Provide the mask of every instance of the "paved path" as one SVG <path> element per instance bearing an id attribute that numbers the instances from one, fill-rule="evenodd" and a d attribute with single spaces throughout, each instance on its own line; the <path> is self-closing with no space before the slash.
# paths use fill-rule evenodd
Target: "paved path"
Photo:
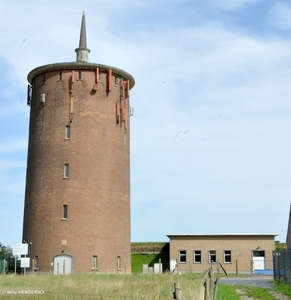
<path id="1" fill-rule="evenodd" d="M 273 278 L 273 276 L 267 275 L 253 275 L 255 276 L 239 277 L 223 277 L 219 279 L 219 283 L 221 283 L 229 285 L 233 285 L 252 286 L 266 288 L 272 289 L 274 287 L 274 283 L 272 282 Z"/>

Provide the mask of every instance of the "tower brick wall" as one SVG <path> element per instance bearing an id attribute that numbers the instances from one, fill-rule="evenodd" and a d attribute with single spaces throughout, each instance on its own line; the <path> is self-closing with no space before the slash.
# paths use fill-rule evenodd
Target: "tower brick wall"
<path id="1" fill-rule="evenodd" d="M 94 256 L 96 256 L 96 271 L 103 273 L 131 273 L 130 224 L 130 191 L 129 120 L 129 91 L 135 82 L 131 75 L 119 69 L 103 65 L 77 61 L 73 63 L 60 63 L 39 67 L 29 73 L 28 79 L 32 87 L 28 155 L 23 234 L 23 241 L 29 244 L 29 257 L 35 260 L 35 269 L 41 272 L 55 271 L 54 261 L 56 256 L 64 254 L 69 255 L 72 259 L 71 272 L 92 272 Z"/>

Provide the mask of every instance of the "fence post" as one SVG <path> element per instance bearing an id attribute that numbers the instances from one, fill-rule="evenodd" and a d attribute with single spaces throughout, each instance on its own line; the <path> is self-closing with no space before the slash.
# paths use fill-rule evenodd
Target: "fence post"
<path id="1" fill-rule="evenodd" d="M 32 259 L 32 273 L 34 273 L 35 265 L 34 259 Z"/>
<path id="2" fill-rule="evenodd" d="M 284 281 L 287 282 L 286 266 L 286 252 L 284 251 L 283 253 L 284 257 L 283 262 L 284 260 L 284 265 L 283 263 L 284 269 Z"/>
<path id="3" fill-rule="evenodd" d="M 238 260 L 236 258 L 236 276 L 238 276 Z"/>
<path id="4" fill-rule="evenodd" d="M 65 275 L 65 259 L 63 259 L 63 275 Z"/>
<path id="5" fill-rule="evenodd" d="M 212 291 L 213 290 L 214 278 L 213 261 L 212 263 L 211 261 L 211 267 L 209 275 L 210 275 L 210 278 L 209 291 Z"/>
<path id="6" fill-rule="evenodd" d="M 209 291 L 208 280 L 210 279 L 206 278 L 204 285 L 205 285 L 205 289 L 204 300 L 208 300 L 209 296 Z"/>
<path id="7" fill-rule="evenodd" d="M 218 288 L 218 284 L 219 278 L 217 278 L 215 282 L 215 285 L 213 295 L 213 299 L 216 299 L 217 292 Z"/>
<path id="8" fill-rule="evenodd" d="M 181 300 L 183 299 L 182 292 L 180 286 L 180 284 L 178 283 L 174 283 L 174 297 L 176 298 L 173 298 L 177 300 Z"/>

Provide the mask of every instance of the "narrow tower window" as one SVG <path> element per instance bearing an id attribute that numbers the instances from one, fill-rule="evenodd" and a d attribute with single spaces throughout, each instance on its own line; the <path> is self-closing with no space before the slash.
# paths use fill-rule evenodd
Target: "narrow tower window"
<path id="1" fill-rule="evenodd" d="M 36 270 L 37 272 L 38 268 L 38 256 L 37 254 L 34 258 L 34 270 Z"/>
<path id="2" fill-rule="evenodd" d="M 70 139 L 70 126 L 68 125 L 66 126 L 65 135 L 65 139 Z"/>
<path id="3" fill-rule="evenodd" d="M 46 75 L 43 75 L 43 82 L 41 83 L 45 84 L 46 80 Z"/>
<path id="4" fill-rule="evenodd" d="M 92 258 L 92 270 L 98 270 L 98 256 L 96 255 L 95 254 Z"/>
<path id="5" fill-rule="evenodd" d="M 81 80 L 82 78 L 82 72 L 80 71 L 78 71 L 78 80 Z"/>
<path id="6" fill-rule="evenodd" d="M 68 205 L 63 205 L 63 212 L 62 219 L 67 219 L 68 217 Z"/>
<path id="7" fill-rule="evenodd" d="M 119 86 L 120 82 L 120 78 L 116 77 L 115 76 L 115 80 L 114 84 L 115 86 Z"/>
<path id="8" fill-rule="evenodd" d="M 121 258 L 119 255 L 117 258 L 117 270 L 120 271 L 121 269 Z"/>
<path id="9" fill-rule="evenodd" d="M 61 81 L 62 79 L 62 72 L 60 70 L 59 75 L 59 79 L 57 80 Z"/>
<path id="10" fill-rule="evenodd" d="M 101 72 L 98 72 L 97 77 L 98 77 L 98 81 L 101 82 L 102 82 L 102 79 Z"/>
<path id="11" fill-rule="evenodd" d="M 69 164 L 64 164 L 64 178 L 69 178 Z"/>

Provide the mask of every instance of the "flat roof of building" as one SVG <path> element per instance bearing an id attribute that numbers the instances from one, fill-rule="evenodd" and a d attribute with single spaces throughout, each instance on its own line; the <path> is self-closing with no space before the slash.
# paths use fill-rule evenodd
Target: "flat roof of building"
<path id="1" fill-rule="evenodd" d="M 200 236 L 276 236 L 279 234 L 271 233 L 224 233 L 220 234 L 214 233 L 216 234 L 167 234 L 167 237 L 183 237 Z"/>

